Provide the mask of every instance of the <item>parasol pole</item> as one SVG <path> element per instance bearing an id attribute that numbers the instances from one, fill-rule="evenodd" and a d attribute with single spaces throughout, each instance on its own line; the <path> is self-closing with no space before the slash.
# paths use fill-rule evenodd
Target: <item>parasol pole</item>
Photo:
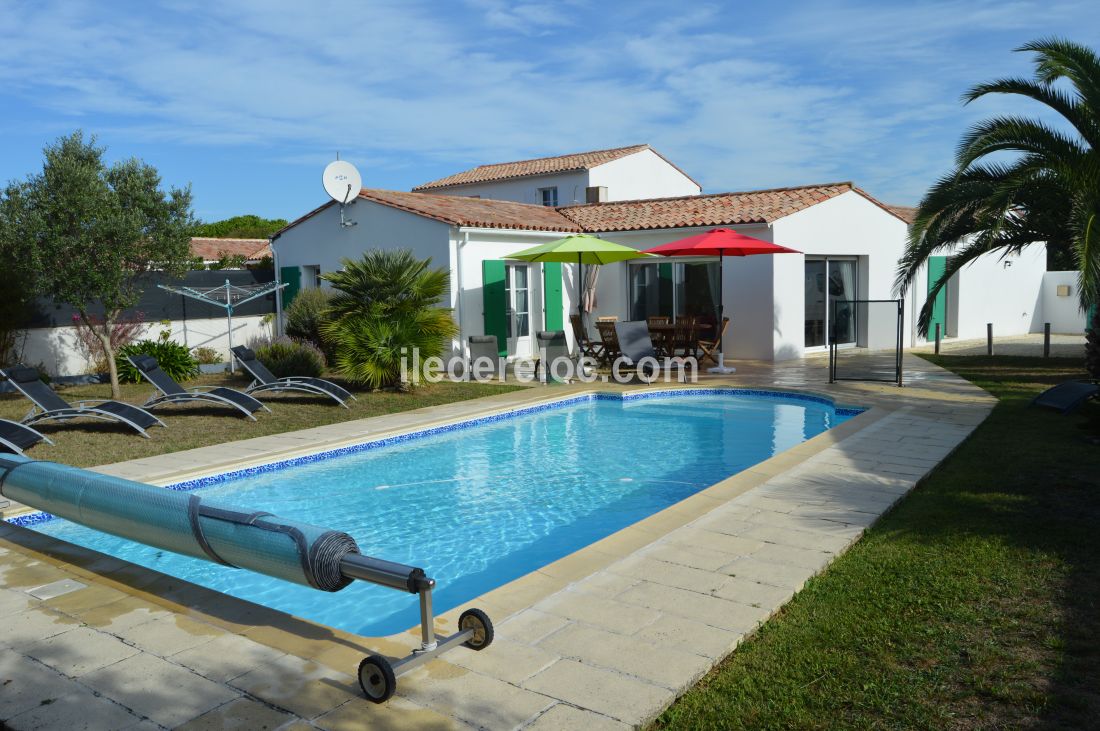
<path id="1" fill-rule="evenodd" d="M 724 254 L 720 250 L 719 255 L 719 286 L 718 290 L 719 308 L 718 306 L 719 316 L 718 321 L 715 325 L 715 329 L 716 337 L 720 337 L 718 356 L 718 361 L 716 366 L 708 369 L 708 373 L 726 375 L 736 372 L 735 368 L 724 366 L 724 333 L 723 329 L 724 315 L 724 300 L 723 296 L 724 284 Z"/>
<path id="2" fill-rule="evenodd" d="M 582 252 L 577 252 L 577 259 L 578 268 L 577 275 L 578 307 L 578 314 L 583 328 L 585 327 L 584 318 L 584 288 L 582 262 Z"/>

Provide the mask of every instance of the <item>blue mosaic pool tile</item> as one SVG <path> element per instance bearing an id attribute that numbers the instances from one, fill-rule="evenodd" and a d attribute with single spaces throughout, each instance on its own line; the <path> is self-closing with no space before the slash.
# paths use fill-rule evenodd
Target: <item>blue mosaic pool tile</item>
<path id="1" fill-rule="evenodd" d="M 583 394 L 554 401 L 483 416 L 454 423 L 424 429 L 306 455 L 167 485 L 166 489 L 178 491 L 192 491 L 259 474 L 279 471 L 292 467 L 363 452 L 492 423 L 500 422 L 594 400 L 607 401 L 628 401 L 672 397 L 728 396 L 774 398 L 778 397 L 798 401 L 821 403 L 834 406 L 836 416 L 853 416 L 865 412 L 864 408 L 836 406 L 831 399 L 817 395 L 760 389 L 726 388 L 690 388 L 686 389 L 663 389 L 628 392 L 599 392 Z M 36 525 L 55 519 L 51 513 L 36 512 L 7 519 L 10 524 L 22 526 Z"/>
<path id="2" fill-rule="evenodd" d="M 6 522 L 13 525 L 27 527 L 48 522 L 54 519 L 54 515 L 43 512 L 35 512 L 6 519 Z"/>

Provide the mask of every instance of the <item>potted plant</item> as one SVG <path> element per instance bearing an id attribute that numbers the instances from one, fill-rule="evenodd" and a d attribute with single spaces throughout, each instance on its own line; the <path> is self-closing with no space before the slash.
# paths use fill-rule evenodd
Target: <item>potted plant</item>
<path id="1" fill-rule="evenodd" d="M 225 361 L 217 350 L 210 347 L 204 346 L 193 349 L 193 356 L 198 365 L 200 373 L 206 374 L 221 373 L 227 372 L 229 367 L 229 363 Z"/>

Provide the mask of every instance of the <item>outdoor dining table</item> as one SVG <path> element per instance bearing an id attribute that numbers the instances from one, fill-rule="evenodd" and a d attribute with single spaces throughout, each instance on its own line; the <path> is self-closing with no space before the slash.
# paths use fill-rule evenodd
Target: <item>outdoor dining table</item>
<path id="1" fill-rule="evenodd" d="M 671 323 L 649 323 L 648 326 L 651 337 L 657 344 L 657 341 L 665 341 L 675 333 L 676 324 Z M 692 351 L 698 351 L 698 341 L 703 338 L 712 333 L 714 328 L 713 324 L 707 323 L 696 323 L 694 339 L 692 345 Z M 652 336 L 660 336 L 655 338 Z"/>

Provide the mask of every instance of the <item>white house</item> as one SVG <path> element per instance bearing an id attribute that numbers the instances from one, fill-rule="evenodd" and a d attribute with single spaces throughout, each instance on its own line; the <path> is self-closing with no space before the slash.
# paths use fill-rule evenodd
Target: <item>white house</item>
<path id="1" fill-rule="evenodd" d="M 555 207 L 586 203 L 694 195 L 701 193 L 701 185 L 648 145 L 636 145 L 625 147 L 513 162 L 484 165 L 417 186 L 412 191 L 418 192 L 498 199 Z"/>
<path id="2" fill-rule="evenodd" d="M 510 357 L 532 354 L 537 330 L 565 330 L 572 340 L 567 317 L 577 309 L 576 265 L 534 264 L 506 260 L 508 255 L 569 233 L 588 232 L 641 250 L 722 225 L 803 253 L 726 259 L 722 292 L 725 315 L 732 317 L 724 351 L 733 358 L 784 360 L 825 348 L 830 336 L 829 304 L 838 299 L 892 299 L 895 270 L 906 241 L 909 212 L 882 203 L 849 182 L 730 193 L 700 194 L 698 184 L 646 145 L 480 167 L 419 186 L 412 192 L 364 189 L 344 213 L 355 226 L 341 226 L 339 206 L 329 202 L 288 225 L 271 239 L 278 276 L 288 284 L 282 307 L 300 287 L 320 286 L 320 273 L 340 268 L 340 258 L 354 258 L 371 248 L 406 248 L 450 270 L 452 285 L 449 301 L 462 335 L 452 346 L 457 353 L 468 335 L 495 334 Z M 718 260 L 704 257 L 625 262 L 601 267 L 595 314 L 636 320 L 652 315 L 691 314 L 714 321 L 717 315 Z M 1000 334 L 1028 333 L 1041 313 L 1044 254 L 1040 243 L 1005 267 L 1001 261 L 981 262 L 962 274 L 945 297 L 943 318 L 947 333 L 969 338 L 993 320 Z M 904 302 L 903 344 L 917 344 L 914 320 L 927 288 Z M 860 334 L 860 323 L 839 321 L 835 335 L 841 344 L 876 346 Z M 593 202 L 569 204 L 582 196 Z M 556 202 L 545 190 L 556 188 Z"/>

